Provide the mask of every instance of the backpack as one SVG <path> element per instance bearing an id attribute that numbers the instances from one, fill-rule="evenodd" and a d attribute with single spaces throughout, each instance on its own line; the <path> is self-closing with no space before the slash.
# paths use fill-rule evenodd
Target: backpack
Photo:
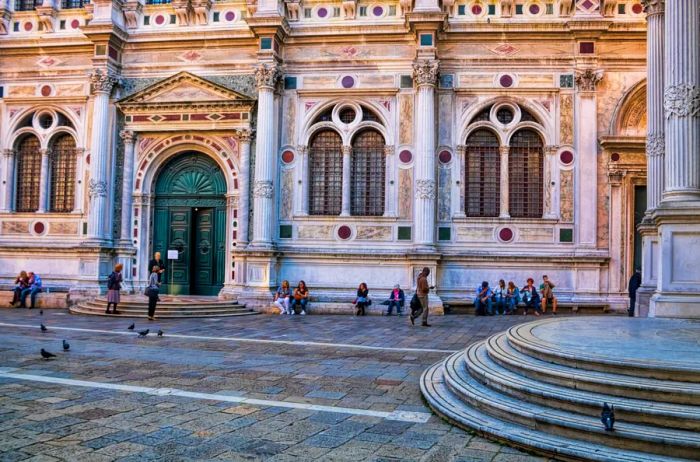
<path id="1" fill-rule="evenodd" d="M 116 283 L 116 275 L 114 272 L 110 274 L 108 278 L 108 289 L 113 290 L 115 289 Z"/>

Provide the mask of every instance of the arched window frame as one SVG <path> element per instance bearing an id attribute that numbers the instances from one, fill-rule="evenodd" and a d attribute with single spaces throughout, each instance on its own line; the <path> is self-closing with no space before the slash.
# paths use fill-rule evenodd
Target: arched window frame
<path id="1" fill-rule="evenodd" d="M 470 217 L 497 217 L 500 213 L 500 180 L 501 172 L 500 149 L 501 145 L 498 135 L 491 127 L 481 126 L 470 132 L 465 143 L 465 164 L 463 173 L 465 188 L 465 216 Z M 484 145 L 486 135 L 490 137 L 492 144 Z M 495 170 L 495 176 L 489 179 L 488 175 Z"/>
<path id="2" fill-rule="evenodd" d="M 350 194 L 351 208 L 351 216 L 383 216 L 385 212 L 386 177 L 385 141 L 382 134 L 374 128 L 365 128 L 356 132 L 352 138 L 351 169 L 350 176 L 351 190 Z M 372 146 L 359 146 L 366 138 L 371 136 L 378 138 L 379 142 Z"/>
<path id="3" fill-rule="evenodd" d="M 541 132 L 526 124 L 514 130 L 509 140 L 508 175 L 509 202 L 508 206 L 509 214 L 512 218 L 542 218 L 544 213 L 545 145 Z M 517 137 L 522 133 L 532 133 L 532 139 L 538 142 L 522 146 L 513 144 L 519 141 Z"/>
<path id="4" fill-rule="evenodd" d="M 15 146 L 15 162 L 14 166 L 15 178 L 15 182 L 14 189 L 15 193 L 14 210 L 20 213 L 37 212 L 40 208 L 40 190 L 42 177 L 41 172 L 42 151 L 40 139 L 34 134 L 26 134 L 17 140 Z M 29 145 L 30 141 L 33 145 Z"/>
<path id="5" fill-rule="evenodd" d="M 315 132 L 310 140 L 309 147 L 309 170 L 308 174 L 309 190 L 309 214 L 325 216 L 340 215 L 342 207 L 342 194 L 338 194 L 342 189 L 343 174 L 342 169 L 343 164 L 342 137 L 338 132 L 329 127 L 324 127 Z M 323 146 L 322 143 L 329 143 L 335 141 L 332 145 Z M 322 136 L 329 140 L 321 140 Z M 323 161 L 323 165 L 319 164 Z"/>
<path id="6" fill-rule="evenodd" d="M 51 139 L 49 175 L 49 211 L 53 213 L 71 213 L 75 207 L 75 198 L 79 150 L 74 136 L 66 131 L 59 131 Z M 62 146 L 59 144 L 65 140 L 72 140 L 72 146 Z"/>

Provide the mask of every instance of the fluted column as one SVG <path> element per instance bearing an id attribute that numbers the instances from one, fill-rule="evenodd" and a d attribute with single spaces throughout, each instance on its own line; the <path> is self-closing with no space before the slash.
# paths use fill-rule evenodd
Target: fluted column
<path id="1" fill-rule="evenodd" d="M 431 250 L 435 244 L 436 208 L 435 128 L 435 105 L 434 96 L 438 75 L 439 62 L 435 60 L 422 60 L 414 64 L 413 76 L 418 89 L 416 109 L 416 146 L 417 154 L 415 162 L 415 191 L 414 214 L 415 243 L 417 247 Z"/>
<path id="2" fill-rule="evenodd" d="M 350 174 L 351 164 L 352 146 L 342 146 L 342 183 L 341 216 L 351 216 L 351 182 Z"/>
<path id="3" fill-rule="evenodd" d="M 700 200 L 700 51 L 698 45 L 700 41 L 700 0 L 675 0 L 667 3 L 665 17 L 665 45 L 664 106 L 666 117 L 665 134 L 665 179 L 663 201 Z"/>
<path id="4" fill-rule="evenodd" d="M 4 165 L 2 178 L 4 182 L 4 194 L 2 208 L 2 212 L 11 212 L 13 208 L 14 176 L 15 170 L 15 151 L 12 149 L 5 149 L 3 152 L 3 161 Z"/>
<path id="5" fill-rule="evenodd" d="M 249 239 L 250 185 L 250 145 L 252 137 L 252 130 L 248 129 L 241 129 L 236 131 L 236 136 L 239 142 L 240 158 L 238 178 L 239 182 L 238 219 L 238 224 L 237 241 L 239 246 L 244 246 L 248 243 Z"/>
<path id="6" fill-rule="evenodd" d="M 136 135 L 133 131 L 122 130 L 119 135 L 123 141 L 124 149 L 124 157 L 123 176 L 122 191 L 121 228 L 120 239 L 123 245 L 128 245 L 131 241 L 132 210 L 135 155 L 135 145 Z"/>
<path id="7" fill-rule="evenodd" d="M 509 167 L 508 169 L 509 161 L 509 146 L 501 146 L 500 149 L 500 211 L 499 218 L 510 218 L 509 211 Z"/>
<path id="8" fill-rule="evenodd" d="M 273 228 L 275 220 L 274 213 L 274 175 L 275 171 L 274 134 L 274 88 L 280 76 L 279 70 L 275 64 L 262 64 L 255 70 L 255 75 L 258 92 L 258 106 L 256 147 L 255 176 L 253 187 L 254 204 L 253 227 L 253 245 L 263 247 L 270 247 L 272 244 Z"/>
<path id="9" fill-rule="evenodd" d="M 105 222 L 108 223 L 107 196 L 107 168 L 109 161 L 109 102 L 111 91 L 117 81 L 115 77 L 105 71 L 96 70 L 90 77 L 91 83 L 91 91 L 94 96 L 93 107 L 90 152 L 91 156 L 89 190 L 88 239 L 95 240 L 102 240 L 107 238 Z"/>
<path id="10" fill-rule="evenodd" d="M 597 120 L 597 109 L 596 86 L 603 77 L 603 70 L 586 69 L 577 73 L 576 78 L 576 97 L 575 146 L 578 153 L 578 161 L 576 171 L 576 178 L 575 219 L 577 231 L 576 243 L 582 247 L 595 247 L 597 243 L 597 182 L 598 140 L 596 124 L 591 122 Z"/>
<path id="11" fill-rule="evenodd" d="M 37 212 L 40 213 L 44 213 L 49 209 L 48 200 L 48 192 L 50 179 L 49 164 L 49 158 L 51 153 L 49 149 L 40 149 L 41 158 L 40 173 L 39 196 L 39 206 Z"/>

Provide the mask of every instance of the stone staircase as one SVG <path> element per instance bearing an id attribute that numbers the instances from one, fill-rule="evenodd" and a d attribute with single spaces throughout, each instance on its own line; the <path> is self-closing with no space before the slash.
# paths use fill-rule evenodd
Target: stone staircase
<path id="1" fill-rule="evenodd" d="M 161 301 L 157 303 L 156 318 L 222 317 L 253 315 L 258 313 L 233 300 L 224 300 L 216 297 L 194 296 L 176 296 L 160 295 Z M 147 317 L 148 300 L 145 296 L 133 295 L 122 295 L 118 308 L 119 314 L 106 314 L 105 309 L 107 302 L 106 297 L 100 297 L 90 300 L 81 302 L 69 309 L 72 314 L 84 314 L 117 317 Z"/>
<path id="2" fill-rule="evenodd" d="M 671 358 L 667 361 L 621 359 L 619 355 L 587 354 L 553 346 L 551 342 L 542 340 L 532 333 L 538 325 L 556 329 L 561 322 L 584 323 L 585 319 L 576 318 L 567 320 L 546 320 L 520 325 L 475 344 L 430 367 L 421 377 L 421 389 L 428 403 L 435 412 L 452 423 L 500 441 L 563 460 L 628 461 L 659 461 L 700 460 L 700 368 L 698 363 L 684 363 Z M 604 401 L 615 406 L 616 419 L 614 431 L 607 433 L 599 419 Z M 620 335 L 620 349 L 624 348 L 626 335 Z M 612 318 L 623 323 L 627 318 Z M 696 341 L 692 351 L 700 348 Z"/>

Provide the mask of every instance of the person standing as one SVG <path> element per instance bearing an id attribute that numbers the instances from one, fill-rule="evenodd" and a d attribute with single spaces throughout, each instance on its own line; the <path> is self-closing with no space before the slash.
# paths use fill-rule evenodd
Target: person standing
<path id="1" fill-rule="evenodd" d="M 153 265 L 151 271 L 149 279 L 149 284 L 146 290 L 146 294 L 149 300 L 148 307 L 148 320 L 155 320 L 154 316 L 157 302 L 159 299 L 159 293 L 160 281 L 159 283 L 160 267 L 157 265 Z"/>
<path id="2" fill-rule="evenodd" d="M 355 303 L 356 307 L 356 316 L 366 316 L 365 308 L 369 305 L 368 288 L 366 282 L 361 282 L 357 290 Z"/>
<path id="3" fill-rule="evenodd" d="M 635 268 L 634 272 L 629 281 L 628 288 L 628 292 L 630 300 L 630 304 L 628 310 L 628 316 L 633 317 L 635 312 L 636 300 L 636 295 L 637 291 L 641 285 L 642 281 L 641 273 L 639 268 Z"/>
<path id="4" fill-rule="evenodd" d="M 22 270 L 15 280 L 14 283 L 15 285 L 13 289 L 13 297 L 10 305 L 13 306 L 20 301 L 22 291 L 28 287 L 29 283 L 28 284 L 29 279 L 28 275 L 26 271 Z"/>
<path id="5" fill-rule="evenodd" d="M 108 280 L 107 305 L 105 313 L 110 315 L 110 305 L 113 305 L 113 309 L 112 314 L 118 314 L 117 307 L 120 301 L 120 294 L 121 284 L 123 280 L 122 272 L 123 266 L 120 262 L 114 267 L 114 271 L 109 275 Z"/>
<path id="6" fill-rule="evenodd" d="M 288 280 L 283 280 L 281 286 L 277 290 L 275 294 L 273 303 L 280 309 L 280 315 L 290 314 L 290 302 L 291 292 Z"/>
<path id="7" fill-rule="evenodd" d="M 30 309 L 35 308 L 36 294 L 42 291 L 42 281 L 40 276 L 31 271 L 27 273 L 28 277 L 28 286 L 24 289 L 22 291 L 20 295 L 20 308 L 26 308 L 26 298 L 28 294 L 30 297 Z"/>
<path id="8" fill-rule="evenodd" d="M 165 266 L 164 262 L 161 258 L 161 253 L 159 252 L 155 252 L 154 254 L 154 258 L 150 260 L 148 267 L 152 268 L 157 265 L 158 269 L 157 274 L 158 282 L 161 283 L 161 275 L 165 270 Z"/>
<path id="9" fill-rule="evenodd" d="M 420 304 L 420 311 L 412 312 L 410 316 L 410 321 L 413 326 L 415 323 L 415 319 L 422 314 L 422 326 L 429 327 L 432 325 L 428 324 L 429 300 L 429 290 L 435 287 L 429 286 L 428 277 L 430 273 L 430 269 L 425 266 L 417 278 L 416 295 Z"/>

